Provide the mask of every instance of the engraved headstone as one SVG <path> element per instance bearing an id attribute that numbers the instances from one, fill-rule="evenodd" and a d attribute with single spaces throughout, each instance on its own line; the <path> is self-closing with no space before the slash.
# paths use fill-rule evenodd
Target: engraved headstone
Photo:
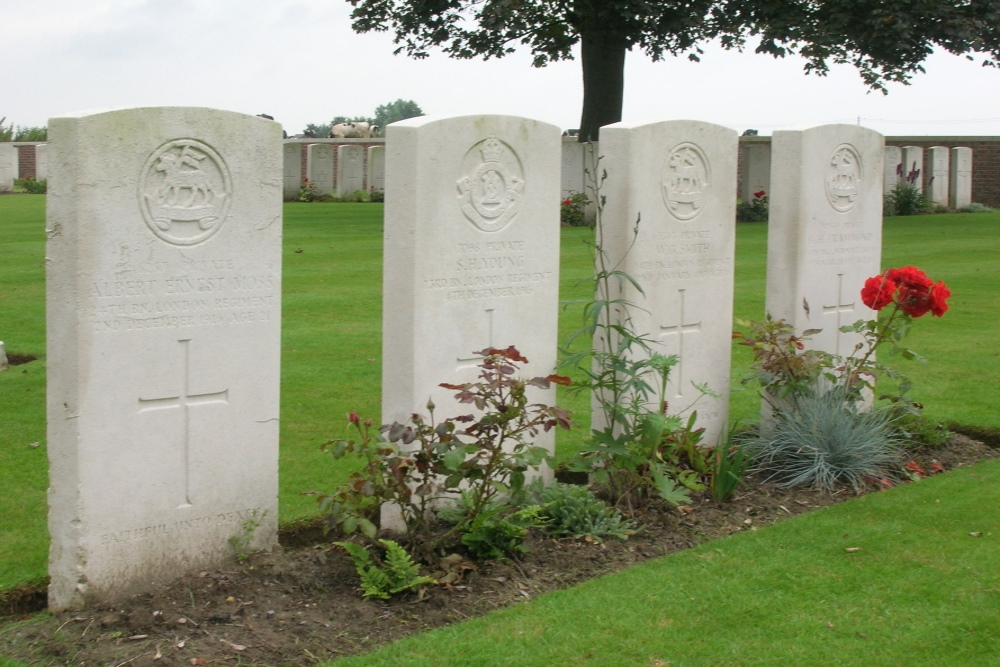
<path id="1" fill-rule="evenodd" d="M 384 191 L 385 187 L 385 145 L 368 147 L 368 184 L 369 190 L 380 191 Z"/>
<path id="2" fill-rule="evenodd" d="M 973 152 L 971 148 L 965 147 L 957 147 L 952 149 L 950 178 L 951 184 L 949 199 L 949 206 L 954 209 L 959 209 L 972 203 L 972 164 Z"/>
<path id="3" fill-rule="evenodd" d="M 763 192 L 769 197 L 771 186 L 771 146 L 764 143 L 748 143 L 742 147 L 741 181 L 740 199 L 744 202 L 750 202 L 754 201 L 756 193 Z"/>
<path id="4" fill-rule="evenodd" d="M 950 148 L 942 146 L 935 146 L 928 149 L 928 162 L 930 172 L 928 182 L 928 198 L 932 204 L 948 206 L 950 168 L 949 164 L 950 160 Z"/>
<path id="5" fill-rule="evenodd" d="M 0 142 L 0 193 L 5 193 L 13 191 L 13 183 L 17 173 L 18 152 L 15 146 L 8 142 Z"/>
<path id="6" fill-rule="evenodd" d="M 363 189 L 364 165 L 364 150 L 362 146 L 354 145 L 340 145 L 337 149 L 337 169 L 336 190 L 337 196 L 342 197 Z"/>
<path id="7" fill-rule="evenodd" d="M 473 354 L 486 348 L 516 346 L 529 361 L 524 370 L 527 375 L 548 375 L 556 365 L 559 268 L 559 129 L 552 125 L 511 116 L 467 116 L 448 118 L 418 117 L 387 126 L 386 198 L 384 239 L 382 421 L 406 421 L 412 413 L 426 413 L 428 398 L 434 399 L 438 419 L 462 413 L 453 393 L 438 386 L 442 382 L 469 382 L 477 376 L 480 358 Z M 537 390 L 532 400 L 554 404 L 554 390 Z M 535 444 L 553 448 L 552 434 L 540 434 Z"/>
<path id="8" fill-rule="evenodd" d="M 924 152 L 922 147 L 916 146 L 904 146 L 902 150 L 903 177 L 919 192 L 924 193 L 924 185 L 926 178 L 924 171 Z"/>
<path id="9" fill-rule="evenodd" d="M 333 193 L 334 173 L 334 160 L 335 156 L 333 147 L 327 144 L 309 144 L 307 148 L 307 177 L 318 195 L 329 195 Z"/>
<path id="10" fill-rule="evenodd" d="M 766 310 L 772 317 L 786 320 L 800 333 L 808 329 L 822 329 L 808 344 L 811 348 L 848 356 L 860 341 L 860 335 L 840 332 L 840 328 L 861 319 L 871 319 L 875 314 L 860 301 L 860 291 L 866 279 L 881 273 L 883 135 L 855 125 L 829 125 L 800 130 L 775 131 L 773 138 L 772 182 L 776 184 L 771 197 L 768 241 Z"/>
<path id="11" fill-rule="evenodd" d="M 672 371 L 665 396 L 671 414 L 686 414 L 696 409 L 700 426 L 706 427 L 705 442 L 714 444 L 727 428 L 730 376 L 734 276 L 735 208 L 733 189 L 737 174 L 738 135 L 733 130 L 702 122 L 679 120 L 636 126 L 617 124 L 601 128 L 601 171 L 608 173 L 600 194 L 606 199 L 602 225 L 609 265 L 616 266 L 636 280 L 643 293 L 626 283 L 622 296 L 635 306 L 629 312 L 632 330 L 649 338 L 653 352 L 680 357 Z M 705 385 L 719 397 L 703 395 L 694 385 Z"/>
<path id="12" fill-rule="evenodd" d="M 256 521 L 249 549 L 266 549 L 276 544 L 281 252 L 281 127 L 265 119 L 212 109 L 165 107 L 74 114 L 51 119 L 48 128 L 51 159 L 47 213 L 48 447 L 50 463 L 49 526 L 51 535 L 49 604 L 52 609 L 77 608 L 150 588 L 194 568 L 211 567 L 234 554 L 228 540 Z"/>
<path id="13" fill-rule="evenodd" d="M 892 192 L 899 182 L 903 180 L 902 151 L 900 147 L 894 146 L 886 146 L 884 150 L 883 169 L 883 192 L 886 194 Z"/>
<path id="14" fill-rule="evenodd" d="M 285 141 L 283 145 L 283 199 L 288 200 L 298 200 L 302 183 L 302 166 L 303 144 L 298 142 Z"/>

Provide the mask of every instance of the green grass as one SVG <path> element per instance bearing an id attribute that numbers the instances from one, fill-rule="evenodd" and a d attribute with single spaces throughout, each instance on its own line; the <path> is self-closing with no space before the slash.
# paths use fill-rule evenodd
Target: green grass
<path id="1" fill-rule="evenodd" d="M 660 559 L 464 623 L 399 641 L 378 652 L 335 662 L 338 666 L 417 665 L 894 665 L 906 664 L 995 665 L 1000 646 L 1000 549 L 1000 461 L 993 461 L 831 507 L 753 532 L 746 532 Z"/>
<path id="2" fill-rule="evenodd" d="M 300 493 L 311 489 L 330 490 L 347 474 L 318 449 L 323 441 L 346 434 L 346 414 L 352 410 L 378 420 L 381 353 L 381 204 L 308 204 L 290 203 L 285 206 L 280 487 L 280 520 L 285 523 L 313 515 L 316 502 Z M 45 576 L 47 559 L 45 418 L 44 259 L 44 196 L 0 196 L 0 336 L 10 352 L 37 355 L 38 361 L 0 373 L 0 500 L 0 589 Z M 888 219 L 885 226 L 885 266 L 915 264 L 953 288 L 952 310 L 942 319 L 927 317 L 917 323 L 908 343 L 931 360 L 927 364 L 901 363 L 915 381 L 914 396 L 925 403 L 930 417 L 1000 429 L 1000 412 L 995 409 L 1000 371 L 1000 349 L 992 335 L 999 303 L 995 288 L 996 236 L 1000 228 L 1000 214 L 967 214 Z M 737 227 L 736 317 L 751 320 L 763 316 L 766 224 L 744 224 Z M 592 269 L 584 241 L 589 231 L 572 227 L 562 231 L 562 299 L 587 298 L 586 289 L 578 284 Z M 760 401 L 752 390 L 733 392 L 731 414 L 743 423 L 756 421 Z M 568 459 L 587 435 L 582 428 L 559 438 L 557 457 Z M 561 393 L 559 401 L 574 410 L 582 427 L 588 425 L 588 398 Z M 560 334 L 563 339 L 580 326 L 579 308 L 569 307 L 560 312 Z M 734 352 L 734 386 L 745 373 L 750 355 L 741 347 Z"/>

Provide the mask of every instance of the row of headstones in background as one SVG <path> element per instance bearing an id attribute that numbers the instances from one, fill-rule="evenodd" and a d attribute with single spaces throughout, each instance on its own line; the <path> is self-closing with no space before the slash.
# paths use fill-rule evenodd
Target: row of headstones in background
<path id="1" fill-rule="evenodd" d="M 48 406 L 50 473 L 50 606 L 59 610 L 120 596 L 223 560 L 245 521 L 259 520 L 250 549 L 276 544 L 282 189 L 280 126 L 262 118 L 206 109 L 150 108 L 61 117 L 50 121 L 52 163 L 47 228 Z M 558 127 L 507 115 L 407 120 L 388 127 L 383 314 L 383 421 L 404 420 L 434 400 L 439 418 L 452 415 L 457 405 L 439 383 L 472 380 L 483 348 L 515 345 L 530 361 L 524 372 L 544 376 L 556 368 L 559 265 L 560 137 Z M 668 399 L 674 412 L 684 409 L 696 382 L 724 395 L 728 389 L 732 306 L 736 134 L 727 129 L 689 120 L 634 127 L 619 125 L 601 130 L 608 251 L 620 253 L 638 220 L 641 239 L 623 267 L 647 285 L 647 295 L 635 295 L 638 327 L 664 352 L 681 354 Z M 815 344 L 841 353 L 851 346 L 835 328 L 866 313 L 856 297 L 863 279 L 879 271 L 882 137 L 854 125 L 776 133 L 770 237 L 767 308 L 803 327 L 823 327 Z M 725 398 L 697 405 L 702 424 L 714 435 L 726 428 Z M 534 391 L 533 401 L 554 403 L 552 389 Z M 551 432 L 538 442 L 552 448 Z"/>
<path id="2" fill-rule="evenodd" d="M 359 145 L 333 145 L 329 143 L 315 143 L 285 142 L 283 149 L 283 195 L 285 199 L 297 199 L 302 183 L 302 157 L 305 150 L 306 166 L 306 178 L 315 186 L 317 194 L 324 195 L 334 194 L 339 197 L 351 194 L 360 190 L 385 190 L 385 145 L 364 147 Z"/>
<path id="3" fill-rule="evenodd" d="M 917 146 L 906 147 L 885 147 L 885 158 L 884 192 L 888 193 L 901 181 L 908 178 L 920 192 L 924 192 L 926 182 L 928 198 L 931 202 L 957 209 L 972 203 L 972 149 L 967 147 L 957 147 L 951 148 L 940 146 L 928 148 L 928 175 L 923 175 L 924 155 L 924 148 Z"/>
<path id="4" fill-rule="evenodd" d="M 47 319 L 50 572 L 49 603 L 57 611 L 148 590 L 191 569 L 213 567 L 232 554 L 228 540 L 256 521 L 248 549 L 269 549 L 277 543 L 277 510 L 282 208 L 281 126 L 259 117 L 200 108 L 142 108 L 52 118 L 49 124 L 51 163 L 47 209 Z"/>

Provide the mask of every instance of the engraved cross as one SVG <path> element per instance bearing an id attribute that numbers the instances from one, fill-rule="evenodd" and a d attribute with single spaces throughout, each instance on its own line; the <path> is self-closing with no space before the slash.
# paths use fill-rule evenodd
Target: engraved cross
<path id="1" fill-rule="evenodd" d="M 478 365 L 483 358 L 479 355 L 468 357 L 461 357 L 457 358 L 458 365 L 457 370 L 460 370 Z M 494 347 L 493 337 L 494 309 L 490 308 L 485 310 L 487 316 L 488 338 L 487 347 Z"/>
<path id="2" fill-rule="evenodd" d="M 841 345 L 841 337 L 842 315 L 845 313 L 853 313 L 855 310 L 855 301 L 846 302 L 843 296 L 843 283 L 844 273 L 838 275 L 838 284 L 836 304 L 823 307 L 823 315 L 836 315 L 835 349 L 837 354 L 842 354 Z"/>
<path id="3" fill-rule="evenodd" d="M 181 344 L 182 356 L 180 371 L 181 379 L 179 391 L 171 395 L 149 398 L 139 398 L 139 413 L 179 408 L 182 420 L 181 426 L 183 443 L 182 454 L 184 482 L 184 501 L 181 506 L 192 506 L 190 498 L 190 422 L 189 407 L 219 403 L 228 404 L 228 389 L 216 392 L 195 394 L 190 392 L 190 353 L 189 348 L 190 338 L 177 341 Z"/>
<path id="4" fill-rule="evenodd" d="M 685 289 L 679 289 L 679 316 L 676 325 L 668 326 L 660 326 L 661 333 L 659 337 L 663 339 L 667 336 L 674 335 L 678 337 L 678 353 L 679 360 L 676 368 L 677 376 L 678 396 L 683 396 L 685 384 L 684 379 L 684 340 L 685 334 L 695 334 L 701 331 L 701 321 L 685 322 Z"/>

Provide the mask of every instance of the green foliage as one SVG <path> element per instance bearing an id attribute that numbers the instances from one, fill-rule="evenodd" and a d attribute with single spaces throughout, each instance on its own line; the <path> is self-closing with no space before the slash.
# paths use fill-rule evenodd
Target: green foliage
<path id="1" fill-rule="evenodd" d="M 475 559 L 482 561 L 516 558 L 528 552 L 523 544 L 529 530 L 543 526 L 546 520 L 541 516 L 542 506 L 532 505 L 513 512 L 506 508 L 501 507 L 488 509 L 475 514 L 473 519 L 462 526 L 461 542 Z"/>
<path id="2" fill-rule="evenodd" d="M 585 211 L 586 207 L 589 203 L 588 197 L 583 193 L 571 193 L 570 196 L 561 201 L 561 223 L 573 226 L 584 226 L 587 224 L 585 216 Z"/>
<path id="3" fill-rule="evenodd" d="M 434 422 L 434 404 L 428 401 L 428 417 L 414 413 L 407 423 L 385 424 L 373 433 L 371 420 L 363 421 L 353 412 L 348 420 L 358 433 L 359 439 L 332 441 L 323 446 L 339 459 L 351 454 L 362 458 L 365 466 L 332 494 L 310 493 L 316 496 L 331 526 L 340 526 L 346 534 L 360 529 L 368 536 L 374 529 L 369 518 L 381 503 L 392 502 L 400 508 L 409 538 L 429 551 L 445 545 L 494 504 L 523 491 L 526 471 L 540 467 L 548 458 L 547 450 L 532 443 L 540 431 L 570 427 L 569 415 L 558 407 L 528 402 L 527 387 L 549 388 L 553 382 L 567 385 L 568 379 L 555 375 L 525 379 L 516 377 L 520 364 L 528 362 L 512 345 L 506 349 L 488 348 L 475 353 L 483 356 L 477 381 L 459 385 L 441 384 L 454 392 L 458 403 L 473 406 L 477 412 Z M 445 498 L 457 496 L 461 489 L 468 508 L 446 535 L 432 538 L 432 508 Z"/>
<path id="4" fill-rule="evenodd" d="M 47 140 L 47 129 L 45 126 L 39 127 L 25 127 L 10 125 L 5 127 L 4 124 L 6 117 L 0 117 L 0 142 L 41 142 Z"/>
<path id="5" fill-rule="evenodd" d="M 625 519 L 618 511 L 596 497 L 587 487 L 556 482 L 538 493 L 544 517 L 548 520 L 547 529 L 557 536 L 567 536 L 599 542 L 608 537 L 625 539 L 637 531 L 636 523 Z"/>
<path id="6" fill-rule="evenodd" d="M 303 178 L 300 188 L 298 201 L 303 202 L 313 202 L 318 201 L 321 197 L 318 191 L 316 184 L 307 178 Z"/>
<path id="7" fill-rule="evenodd" d="M 838 483 L 847 483 L 859 492 L 867 481 L 895 480 L 899 477 L 901 466 L 901 438 L 888 409 L 858 412 L 857 406 L 839 390 L 834 390 L 794 396 L 789 403 L 774 406 L 773 422 L 765 432 L 742 441 L 753 457 L 753 469 L 781 486 L 807 485 L 829 491 L 834 490 Z"/>
<path id="8" fill-rule="evenodd" d="M 833 355 L 823 351 L 807 349 L 805 343 L 820 330 L 809 329 L 798 335 L 791 324 L 781 319 L 772 319 L 769 314 L 764 320 L 752 322 L 736 321 L 741 329 L 734 332 L 734 339 L 738 341 L 738 345 L 750 348 L 753 354 L 751 374 L 743 380 L 744 384 L 753 381 L 758 382 L 765 395 L 781 399 L 790 396 L 811 394 L 816 385 L 822 380 L 834 381 L 836 377 L 832 370 L 836 364 Z"/>
<path id="9" fill-rule="evenodd" d="M 720 441 L 715 450 L 713 456 L 714 466 L 708 483 L 710 494 L 714 500 L 721 503 L 729 502 L 742 482 L 750 463 L 750 452 L 740 443 L 735 440 L 731 431 L 728 439 Z"/>
<path id="10" fill-rule="evenodd" d="M 245 562 L 249 556 L 249 545 L 252 543 L 255 532 L 262 525 L 261 523 L 268 513 L 266 510 L 262 512 L 254 509 L 250 517 L 241 524 L 241 530 L 239 534 L 231 536 L 228 541 L 231 547 L 233 548 L 238 561 Z"/>
<path id="11" fill-rule="evenodd" d="M 15 191 L 21 191 L 30 194 L 45 194 L 47 190 L 47 181 L 38 181 L 33 178 L 25 178 L 23 179 L 14 179 L 14 187 Z"/>
<path id="12" fill-rule="evenodd" d="M 949 440 L 953 434 L 946 425 L 920 415 L 904 412 L 896 418 L 896 426 L 909 446 L 943 447 Z"/>
<path id="13" fill-rule="evenodd" d="M 961 213 L 992 213 L 995 209 L 980 203 L 973 202 L 958 209 L 956 212 Z"/>
<path id="14" fill-rule="evenodd" d="M 424 112 L 416 102 L 409 100 L 398 99 L 396 100 L 379 106 L 375 109 L 374 116 L 374 123 L 380 126 L 384 130 L 389 124 L 406 119 L 424 115 Z"/>
<path id="15" fill-rule="evenodd" d="M 748 202 L 741 201 L 737 203 L 736 212 L 736 220 L 741 223 L 746 222 L 767 222 L 769 218 L 769 211 L 768 198 L 765 191 L 762 190 L 753 194 L 753 199 Z"/>
<path id="16" fill-rule="evenodd" d="M 927 213 L 931 210 L 930 203 L 926 195 L 913 184 L 906 180 L 900 180 L 884 198 L 883 215 L 888 216 L 909 216 Z"/>
<path id="17" fill-rule="evenodd" d="M 360 578 L 363 597 L 368 598 L 388 599 L 397 594 L 427 585 L 432 585 L 437 583 L 433 578 L 419 575 L 419 567 L 399 544 L 391 540 L 383 539 L 379 541 L 385 549 L 384 557 L 381 562 L 374 560 L 368 549 L 355 543 L 343 541 L 334 543 L 345 550 L 352 560 Z"/>

